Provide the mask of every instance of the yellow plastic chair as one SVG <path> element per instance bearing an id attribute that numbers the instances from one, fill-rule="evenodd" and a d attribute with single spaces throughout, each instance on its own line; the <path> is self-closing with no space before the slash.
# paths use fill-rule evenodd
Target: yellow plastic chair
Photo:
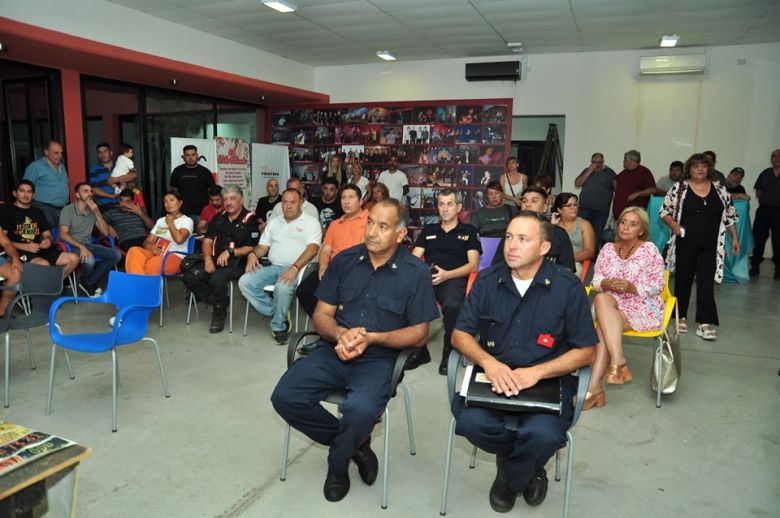
<path id="1" fill-rule="evenodd" d="M 675 320 L 675 329 L 679 334 L 679 311 L 676 297 L 670 292 L 669 283 L 670 273 L 668 270 L 664 272 L 664 286 L 661 296 L 665 304 L 665 310 L 661 326 L 657 330 L 643 331 L 636 331 L 630 330 L 623 333 L 624 337 L 645 338 L 657 339 L 657 347 L 654 351 L 654 358 L 658 357 L 657 376 L 657 396 L 656 407 L 660 408 L 661 404 L 663 369 L 662 353 L 663 349 L 663 338 L 668 336 L 668 328 L 673 312 Z"/>

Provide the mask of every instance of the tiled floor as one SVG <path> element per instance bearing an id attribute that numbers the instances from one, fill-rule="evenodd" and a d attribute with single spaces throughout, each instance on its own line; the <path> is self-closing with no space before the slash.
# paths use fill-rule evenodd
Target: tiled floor
<path id="1" fill-rule="evenodd" d="M 380 486 L 364 487 L 353 468 L 351 492 L 341 503 L 327 503 L 322 496 L 326 451 L 294 431 L 287 482 L 278 479 L 284 425 L 270 405 L 269 394 L 284 368 L 284 349 L 273 345 L 266 320 L 252 313 L 248 337 L 241 337 L 244 304 L 239 295 L 234 333 L 209 334 L 207 313 L 185 326 L 186 305 L 180 284 L 173 284 L 174 304 L 162 329 L 154 319 L 148 330 L 160 343 L 173 397 L 164 399 L 153 351 L 140 344 L 120 350 L 119 431 L 111 433 L 110 356 L 71 355 L 77 379 L 69 380 L 60 354 L 51 416 L 44 416 L 50 348 L 45 329 L 32 333 L 40 368 L 30 371 L 22 333 L 13 333 L 11 407 L 3 410 L 1 418 L 67 437 L 94 448 L 94 456 L 82 464 L 78 515 L 88 517 L 438 516 L 448 414 L 444 379 L 436 373 L 440 348 L 433 346 L 434 361 L 405 377 L 412 394 L 418 455 L 409 456 L 402 401 L 391 402 L 392 422 L 389 509 L 379 510 Z M 652 349 L 646 344 L 628 343 L 625 350 L 636 379 L 623 387 L 608 389 L 606 407 L 586 412 L 574 432 L 577 440 L 572 497 L 572 517 L 666 516 L 738 517 L 780 515 L 780 349 L 780 283 L 768 272 L 749 285 L 724 284 L 717 291 L 722 323 L 717 342 L 707 344 L 690 333 L 683 337 L 684 366 L 678 394 L 667 398 L 658 410 L 648 384 Z M 470 447 L 460 438 L 454 450 L 448 517 L 469 517 L 491 514 L 487 495 L 495 470 L 492 457 L 480 452 L 475 470 L 467 469 Z M 520 498 L 513 514 L 553 518 L 561 514 L 563 484 L 551 481 L 547 500 L 540 508 L 528 508 Z M 87 325 L 106 326 L 110 313 L 82 304 L 64 312 L 65 331 Z M 377 426 L 374 443 L 379 451 L 385 425 Z M 430 344 L 441 343 L 440 324 L 436 322 Z"/>

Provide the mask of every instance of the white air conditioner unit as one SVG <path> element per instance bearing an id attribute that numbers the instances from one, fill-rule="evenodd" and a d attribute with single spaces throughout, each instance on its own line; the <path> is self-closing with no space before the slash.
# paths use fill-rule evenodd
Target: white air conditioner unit
<path id="1" fill-rule="evenodd" d="M 686 74 L 703 74 L 706 70 L 706 54 L 677 54 L 675 55 L 650 56 L 640 57 L 640 75 Z"/>

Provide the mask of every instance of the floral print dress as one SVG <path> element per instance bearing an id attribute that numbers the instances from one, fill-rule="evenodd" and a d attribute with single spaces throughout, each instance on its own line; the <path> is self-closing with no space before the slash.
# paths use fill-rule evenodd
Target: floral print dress
<path id="1" fill-rule="evenodd" d="M 650 242 L 643 242 L 629 258 L 624 260 L 618 254 L 613 243 L 606 243 L 597 257 L 592 284 L 598 291 L 602 291 L 601 284 L 605 278 L 615 278 L 627 280 L 636 286 L 638 294 L 609 291 L 615 299 L 621 312 L 625 315 L 631 328 L 636 331 L 646 331 L 658 329 L 662 322 L 664 311 L 664 303 L 660 295 L 664 285 L 664 261 L 654 244 Z"/>

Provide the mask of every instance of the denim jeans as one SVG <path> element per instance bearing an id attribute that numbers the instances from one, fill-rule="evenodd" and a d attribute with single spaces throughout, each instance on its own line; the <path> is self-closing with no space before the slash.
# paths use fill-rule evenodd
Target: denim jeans
<path id="1" fill-rule="evenodd" d="M 296 285 L 277 281 L 281 274 L 288 269 L 290 265 L 273 265 L 260 267 L 253 272 L 242 275 L 238 283 L 240 291 L 253 307 L 262 315 L 271 317 L 270 325 L 271 331 L 284 331 L 287 327 L 286 323 L 287 315 L 295 294 Z M 263 288 L 269 285 L 275 285 L 273 297 L 267 294 Z"/>
<path id="2" fill-rule="evenodd" d="M 81 278 L 83 282 L 91 286 L 96 286 L 105 274 L 117 265 L 121 259 L 121 253 L 117 250 L 103 246 L 94 244 L 86 244 L 87 247 L 93 255 L 90 259 L 82 262 L 81 267 L 82 274 Z"/>

